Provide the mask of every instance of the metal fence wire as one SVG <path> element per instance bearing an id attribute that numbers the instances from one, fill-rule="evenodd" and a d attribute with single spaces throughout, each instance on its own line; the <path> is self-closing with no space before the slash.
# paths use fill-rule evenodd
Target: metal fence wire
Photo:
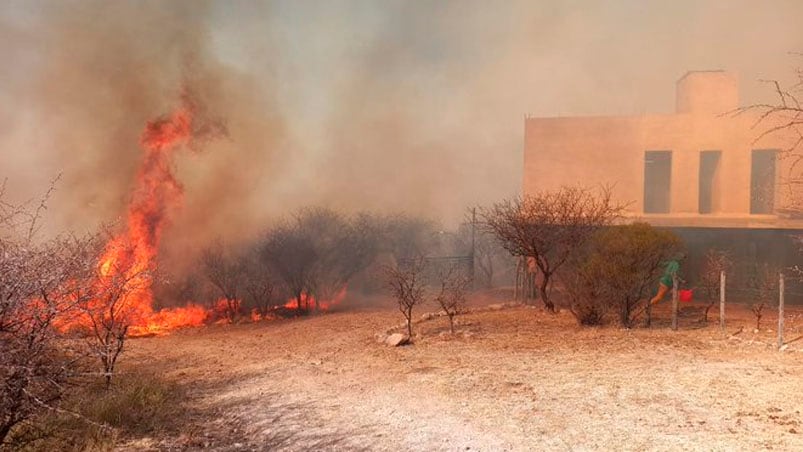
<path id="1" fill-rule="evenodd" d="M 733 263 L 726 271 L 726 285 L 725 292 L 728 301 L 749 304 L 759 303 L 763 301 L 770 305 L 774 305 L 778 303 L 779 279 L 780 273 L 784 273 L 785 279 L 784 295 L 786 304 L 803 304 L 803 280 L 799 274 L 791 269 L 750 262 Z M 718 287 L 707 287 L 703 284 L 699 269 L 693 268 L 686 268 L 682 266 L 679 274 L 680 278 L 679 289 L 692 289 L 694 300 L 703 301 L 713 301 L 719 298 Z"/>

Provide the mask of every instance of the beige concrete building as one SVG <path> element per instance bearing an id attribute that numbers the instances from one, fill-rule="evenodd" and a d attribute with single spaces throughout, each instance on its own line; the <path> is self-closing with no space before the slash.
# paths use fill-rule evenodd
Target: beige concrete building
<path id="1" fill-rule="evenodd" d="M 740 107 L 737 76 L 723 71 L 688 72 L 676 83 L 676 111 L 672 114 L 651 114 L 633 116 L 526 118 L 525 125 L 523 194 L 566 185 L 584 185 L 613 184 L 615 197 L 629 204 L 629 214 L 658 226 L 704 228 L 803 229 L 803 220 L 792 215 L 792 201 L 785 178 L 789 171 L 789 160 L 780 157 L 795 142 L 795 137 L 775 134 L 758 139 L 762 132 L 773 125 L 766 122 L 755 127 L 759 112 L 732 113 Z"/>

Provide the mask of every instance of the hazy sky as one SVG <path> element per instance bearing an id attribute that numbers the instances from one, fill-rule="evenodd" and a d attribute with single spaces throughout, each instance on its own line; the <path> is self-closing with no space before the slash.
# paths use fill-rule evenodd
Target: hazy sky
<path id="1" fill-rule="evenodd" d="M 55 226 L 80 229 L 121 214 L 139 155 L 136 139 L 145 120 L 167 112 L 187 79 L 203 93 L 212 112 L 228 120 L 230 138 L 176 162 L 187 187 L 187 200 L 174 225 L 186 237 L 252 233 L 270 218 L 307 202 L 351 209 L 401 210 L 429 215 L 453 225 L 466 206 L 516 194 L 520 186 L 524 116 L 600 115 L 671 111 L 674 107 L 674 82 L 689 69 L 727 69 L 740 74 L 744 103 L 754 102 L 769 93 L 757 80 L 763 78 L 790 80 L 801 59 L 789 53 L 803 51 L 803 1 L 674 0 L 566 1 L 179 1 L 7 1 L 0 3 L 0 142 L 0 175 L 9 178 L 9 191 L 23 197 L 41 193 L 55 173 L 65 174 L 52 213 Z"/>

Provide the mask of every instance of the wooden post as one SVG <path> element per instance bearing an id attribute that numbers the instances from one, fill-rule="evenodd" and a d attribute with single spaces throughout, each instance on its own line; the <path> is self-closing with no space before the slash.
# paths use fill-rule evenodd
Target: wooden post
<path id="1" fill-rule="evenodd" d="M 470 264 L 470 268 L 471 288 L 473 291 L 476 287 L 475 279 L 475 250 L 476 246 L 475 241 L 476 215 L 476 208 L 472 208 L 471 231 L 471 243 Z"/>
<path id="2" fill-rule="evenodd" d="M 779 351 L 783 346 L 783 340 L 784 318 L 784 301 L 785 284 L 784 275 L 781 273 L 779 276 L 779 294 L 778 317 L 778 345 Z"/>
<path id="3" fill-rule="evenodd" d="M 725 332 L 725 301 L 726 297 L 725 294 L 726 280 L 726 276 L 725 271 L 721 271 L 720 278 L 720 314 L 719 319 L 720 327 L 721 331 Z"/>
<path id="4" fill-rule="evenodd" d="M 678 328 L 678 279 L 676 273 L 673 277 L 672 298 L 672 330 L 677 330 Z"/>

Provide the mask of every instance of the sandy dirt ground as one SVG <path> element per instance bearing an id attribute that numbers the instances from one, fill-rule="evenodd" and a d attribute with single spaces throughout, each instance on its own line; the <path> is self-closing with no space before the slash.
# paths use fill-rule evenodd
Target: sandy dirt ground
<path id="1" fill-rule="evenodd" d="M 730 320 L 724 335 L 717 326 L 716 312 L 708 325 L 700 324 L 700 306 L 684 305 L 678 333 L 670 330 L 667 306 L 658 307 L 652 329 L 580 328 L 568 312 L 549 314 L 537 308 L 518 306 L 477 312 L 460 317 L 456 335 L 449 334 L 445 317 L 419 322 L 414 345 L 388 348 L 377 339 L 403 319 L 389 304 L 384 307 L 254 324 L 213 326 L 174 333 L 169 336 L 131 340 L 124 358 L 123 371 L 152 370 L 189 388 L 182 432 L 166 432 L 160 437 L 129 439 L 120 444 L 120 450 L 204 449 L 209 450 L 451 450 L 518 451 L 535 450 L 803 450 L 803 339 L 803 309 L 787 309 L 787 349 L 779 353 L 774 346 L 777 317 L 767 313 L 760 332 L 755 333 L 747 310 L 729 306 Z"/>

